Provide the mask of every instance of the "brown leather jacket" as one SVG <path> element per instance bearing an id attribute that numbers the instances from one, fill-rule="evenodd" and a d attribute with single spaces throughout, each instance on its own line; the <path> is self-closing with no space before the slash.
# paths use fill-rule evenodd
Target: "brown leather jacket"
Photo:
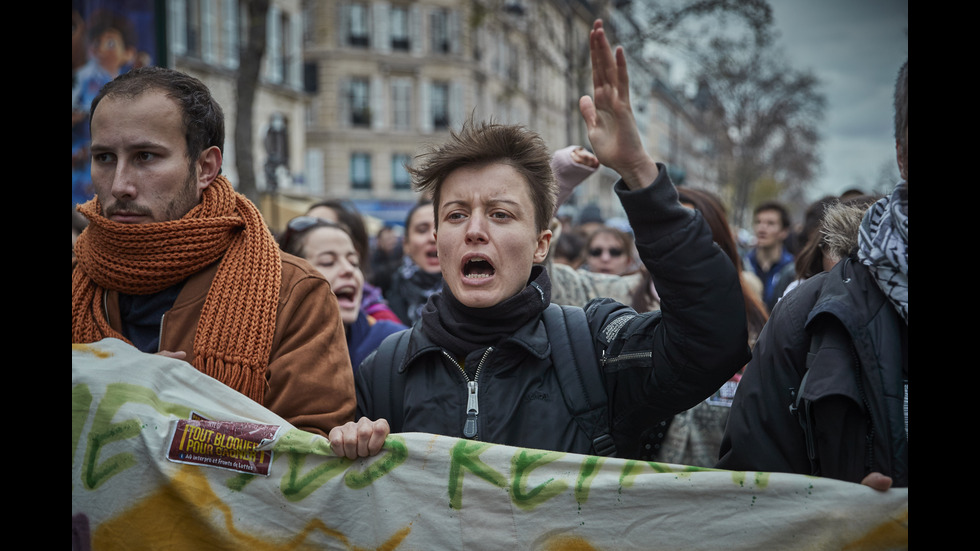
<path id="1" fill-rule="evenodd" d="M 353 378 L 344 331 L 337 304 L 325 279 L 305 261 L 282 252 L 282 279 L 274 340 L 266 377 L 268 382 L 263 405 L 298 428 L 326 436 L 330 429 L 353 419 L 355 400 Z M 164 315 L 161 326 L 160 350 L 187 352 L 187 362 L 193 362 L 193 341 L 206 297 L 218 267 L 216 263 L 188 279 L 170 310 Z M 118 292 L 106 290 L 105 307 L 110 325 L 121 333 Z"/>

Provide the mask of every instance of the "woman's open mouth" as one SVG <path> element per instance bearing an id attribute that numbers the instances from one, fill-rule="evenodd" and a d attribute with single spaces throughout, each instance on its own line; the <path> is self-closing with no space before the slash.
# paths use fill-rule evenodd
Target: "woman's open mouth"
<path id="1" fill-rule="evenodd" d="M 354 287 L 349 285 L 347 286 L 342 286 L 334 290 L 334 293 L 338 301 L 338 305 L 344 308 L 350 308 L 357 305 L 356 303 L 357 291 Z"/>

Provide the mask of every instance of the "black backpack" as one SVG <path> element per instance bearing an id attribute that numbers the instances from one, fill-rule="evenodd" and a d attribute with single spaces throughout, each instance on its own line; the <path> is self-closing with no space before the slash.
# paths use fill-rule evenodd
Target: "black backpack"
<path id="1" fill-rule="evenodd" d="M 582 308 L 550 304 L 544 311 L 543 318 L 551 347 L 551 356 L 566 406 L 575 419 L 579 427 L 592 442 L 591 454 L 602 456 L 615 456 L 616 448 L 611 434 L 606 391 L 585 312 Z M 376 416 L 390 420 L 393 426 L 401 426 L 403 413 L 404 379 L 397 376 L 396 360 L 405 357 L 414 327 L 384 341 L 377 351 L 376 364 L 390 366 L 387 377 L 378 377 L 377 396 L 388 395 L 388 411 L 383 411 L 382 401 L 376 400 Z"/>

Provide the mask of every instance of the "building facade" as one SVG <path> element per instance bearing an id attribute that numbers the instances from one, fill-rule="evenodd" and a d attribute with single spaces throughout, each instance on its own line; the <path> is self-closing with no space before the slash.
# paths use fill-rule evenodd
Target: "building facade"
<path id="1" fill-rule="evenodd" d="M 539 133 L 552 151 L 573 144 L 590 145 L 578 108 L 579 97 L 592 92 L 588 34 L 595 18 L 602 17 L 613 43 L 637 29 L 627 10 L 619 11 L 613 2 L 584 0 L 269 0 L 261 26 L 266 36 L 250 123 L 252 132 L 248 148 L 257 192 L 265 195 L 260 205 L 275 230 L 317 198 L 352 199 L 364 213 L 397 223 L 407 208 L 416 201 L 406 166 L 430 145 L 442 143 L 469 118 L 521 124 Z M 156 26 L 166 30 L 165 52 L 149 62 L 165 64 L 202 79 L 226 111 L 226 137 L 223 172 L 237 185 L 248 179 L 240 176 L 235 140 L 244 51 L 256 34 L 249 31 L 249 0 L 167 0 L 165 23 Z M 711 187 L 713 138 L 705 130 L 696 106 L 671 89 L 656 68 L 647 67 L 636 46 L 627 48 L 634 110 L 647 150 L 692 185 Z M 569 201 L 572 206 L 598 205 L 606 217 L 622 214 L 611 188 L 618 175 L 605 168 L 581 185 Z"/>
<path id="2" fill-rule="evenodd" d="M 265 18 L 266 47 L 261 66 L 252 118 L 252 150 L 258 190 L 289 189 L 302 182 L 305 161 L 306 139 L 305 116 L 308 97 L 303 88 L 302 36 L 303 22 L 300 0 L 271 0 Z M 223 172 L 235 183 L 239 182 L 234 137 L 236 129 L 237 95 L 237 79 L 243 42 L 248 40 L 246 2 L 239 0 L 167 0 L 167 23 L 170 66 L 198 78 L 207 85 L 225 112 L 226 136 L 224 154 Z"/>
<path id="3" fill-rule="evenodd" d="M 306 22 L 304 37 L 307 82 L 313 95 L 307 113 L 306 184 L 311 195 L 353 199 L 367 213 L 398 219 L 390 213 L 416 201 L 405 166 L 428 146 L 442 142 L 468 118 L 524 124 L 541 134 L 551 149 L 587 142 L 576 104 L 585 82 L 591 83 L 587 37 L 593 16 L 582 2 L 558 1 L 523 2 L 496 0 L 473 1 L 451 0 L 330 0 L 304 2 Z"/>

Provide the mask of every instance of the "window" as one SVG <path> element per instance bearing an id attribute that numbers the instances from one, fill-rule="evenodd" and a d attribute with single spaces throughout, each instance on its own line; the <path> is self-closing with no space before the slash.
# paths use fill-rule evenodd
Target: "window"
<path id="1" fill-rule="evenodd" d="M 446 129 L 450 126 L 449 115 L 449 87 L 448 83 L 433 83 L 431 89 L 431 108 L 433 129 Z"/>
<path id="2" fill-rule="evenodd" d="M 196 58 L 215 65 L 222 64 L 229 67 L 236 67 L 238 53 L 235 41 L 229 39 L 228 32 L 235 32 L 236 18 L 236 6 L 225 1 L 211 0 L 174 0 L 167 3 L 172 23 L 170 27 L 171 48 L 175 55 Z M 218 21 L 225 21 L 227 25 L 222 25 Z"/>
<path id="3" fill-rule="evenodd" d="M 393 6 L 390 12 L 391 40 L 391 49 L 398 51 L 408 51 L 410 48 L 409 31 L 409 11 L 407 7 L 403 6 Z"/>
<path id="4" fill-rule="evenodd" d="M 450 30 L 450 15 L 447 9 L 437 9 L 431 13 L 430 22 L 431 48 L 433 52 L 447 54 L 452 52 L 452 44 Z"/>
<path id="5" fill-rule="evenodd" d="M 280 13 L 278 19 L 272 23 L 277 27 L 277 36 L 274 37 L 276 44 L 275 48 L 278 54 L 278 59 L 273 61 L 277 66 L 274 73 L 280 77 L 280 81 L 285 80 L 291 72 L 291 66 L 293 52 L 292 47 L 293 40 L 291 34 L 292 31 L 290 18 L 287 13 Z"/>
<path id="6" fill-rule="evenodd" d="M 395 190 L 407 190 L 411 189 L 411 178 L 406 168 L 411 162 L 411 157 L 407 154 L 394 154 L 392 158 L 392 172 L 393 186 Z"/>
<path id="7" fill-rule="evenodd" d="M 185 0 L 182 12 L 177 14 L 183 21 L 183 36 L 177 49 L 182 54 L 211 62 L 215 61 L 213 29 L 214 23 L 213 3 L 203 0 Z"/>
<path id="8" fill-rule="evenodd" d="M 505 41 L 503 46 L 504 56 L 504 76 L 516 86 L 520 86 L 520 77 L 518 48 L 513 45 L 509 41 Z"/>
<path id="9" fill-rule="evenodd" d="M 316 28 L 315 24 L 317 15 L 317 5 L 311 2 L 303 2 L 302 7 L 302 35 L 304 44 L 311 45 L 316 42 Z"/>
<path id="10" fill-rule="evenodd" d="M 351 189 L 370 190 L 372 186 L 371 181 L 371 158 L 369 153 L 352 153 L 351 157 L 350 172 Z"/>
<path id="11" fill-rule="evenodd" d="M 360 47 L 368 47 L 369 43 L 368 20 L 368 12 L 367 7 L 363 4 L 352 4 L 347 8 L 348 18 L 347 41 L 348 45 Z"/>
<path id="12" fill-rule="evenodd" d="M 267 16 L 267 40 L 265 60 L 265 78 L 272 83 L 282 83 L 287 72 L 288 30 L 288 20 L 285 14 L 281 12 L 277 6 L 270 6 Z"/>
<path id="13" fill-rule="evenodd" d="M 222 58 L 224 66 L 234 69 L 239 66 L 239 40 L 241 31 L 240 26 L 240 20 L 242 16 L 238 8 L 238 0 L 223 0 L 222 5 L 221 24 L 223 45 L 222 46 Z"/>
<path id="14" fill-rule="evenodd" d="M 308 93 L 315 95 L 317 94 L 319 89 L 318 70 L 318 64 L 314 61 L 303 63 L 303 90 Z"/>
<path id="15" fill-rule="evenodd" d="M 355 78 L 350 81 L 349 93 L 350 119 L 351 124 L 358 126 L 369 126 L 371 122 L 369 83 L 368 79 L 362 78 Z"/>
<path id="16" fill-rule="evenodd" d="M 409 78 L 393 78 L 391 88 L 393 113 L 392 124 L 393 128 L 397 130 L 410 130 L 412 126 L 411 113 L 412 115 L 412 99 L 411 95 L 412 87 L 412 80 Z"/>
<path id="17" fill-rule="evenodd" d="M 186 41 L 184 45 L 186 54 L 189 56 L 201 58 L 202 48 L 202 24 L 199 0 L 187 0 L 186 4 L 185 22 L 186 20 Z"/>

